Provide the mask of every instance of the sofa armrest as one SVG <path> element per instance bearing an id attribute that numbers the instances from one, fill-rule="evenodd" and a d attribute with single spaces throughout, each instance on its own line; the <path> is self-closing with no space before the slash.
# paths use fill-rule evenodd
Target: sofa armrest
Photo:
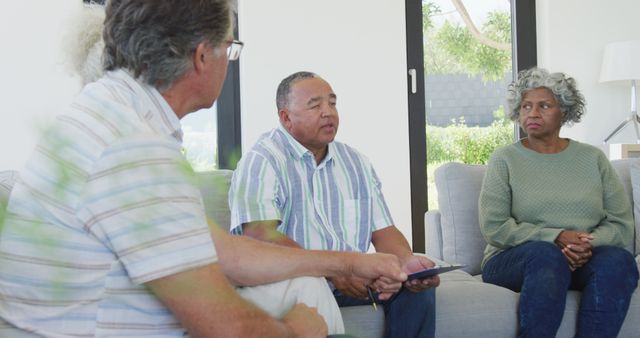
<path id="1" fill-rule="evenodd" d="M 442 250 L 443 242 L 442 238 L 441 215 L 439 210 L 430 210 L 425 213 L 425 242 L 426 246 L 425 250 L 426 254 L 430 256 L 438 259 L 443 260 L 443 254 Z"/>

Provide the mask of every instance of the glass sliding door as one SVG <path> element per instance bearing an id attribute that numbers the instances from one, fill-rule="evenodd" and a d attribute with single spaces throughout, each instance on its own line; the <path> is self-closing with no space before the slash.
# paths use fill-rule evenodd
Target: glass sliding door
<path id="1" fill-rule="evenodd" d="M 411 118 L 410 130 L 412 178 L 412 196 L 413 232 L 419 236 L 424 233 L 424 210 L 438 208 L 433 172 L 444 163 L 452 161 L 473 164 L 486 164 L 493 149 L 516 141 L 516 130 L 513 123 L 506 118 L 504 107 L 507 85 L 512 81 L 517 70 L 535 66 L 535 0 L 486 0 L 421 0 L 418 5 L 415 0 L 406 0 L 407 12 L 407 45 L 410 89 L 409 100 L 410 115 L 423 117 L 422 124 Z M 424 247 L 424 238 L 414 237 L 414 251 Z M 416 16 L 409 10 L 416 10 L 417 5 L 421 7 L 420 23 L 415 24 Z M 412 62 L 418 54 L 422 57 L 422 65 Z M 416 71 L 421 65 L 424 69 L 415 75 Z M 418 97 L 423 102 L 415 102 Z"/>
<path id="2" fill-rule="evenodd" d="M 426 127 L 427 152 L 428 202 L 429 209 L 438 209 L 433 173 L 442 163 L 453 161 L 471 164 L 485 164 L 494 149 L 513 142 L 515 137 L 513 123 L 505 117 L 504 100 L 506 89 L 512 78 L 511 10 L 510 3 L 504 0 L 431 0 L 423 1 Z"/>

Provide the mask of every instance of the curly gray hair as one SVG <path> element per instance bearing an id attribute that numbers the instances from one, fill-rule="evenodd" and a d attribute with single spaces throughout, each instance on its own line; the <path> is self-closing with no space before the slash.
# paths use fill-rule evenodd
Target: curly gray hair
<path id="1" fill-rule="evenodd" d="M 552 92 L 560 106 L 560 109 L 563 114 L 561 121 L 563 125 L 567 123 L 575 123 L 580 122 L 581 118 L 585 111 L 585 101 L 584 97 L 577 88 L 576 81 L 572 78 L 567 76 L 563 73 L 550 73 L 544 69 L 536 67 L 521 71 L 518 75 L 518 79 L 511 83 L 508 88 L 507 102 L 509 111 L 509 116 L 511 120 L 516 121 L 519 119 L 520 109 L 523 97 L 529 90 L 540 88 L 547 88 Z"/>
<path id="2" fill-rule="evenodd" d="M 233 4 L 228 0 L 111 0 L 107 2 L 105 26 L 103 36 L 105 47 L 103 58 L 104 70 L 128 69 L 134 77 L 141 77 L 145 82 L 161 91 L 168 88 L 192 67 L 191 58 L 198 44 L 204 42 L 213 47 L 219 46 L 230 34 L 233 23 Z"/>

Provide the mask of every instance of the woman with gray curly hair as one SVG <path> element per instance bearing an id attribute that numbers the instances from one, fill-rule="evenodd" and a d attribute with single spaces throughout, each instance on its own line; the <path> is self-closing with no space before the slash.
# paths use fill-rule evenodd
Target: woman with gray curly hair
<path id="1" fill-rule="evenodd" d="M 484 281 L 520 292 L 519 311 L 519 337 L 554 337 L 562 320 L 568 290 L 582 291 L 576 337 L 615 337 L 619 331 L 627 312 L 632 294 L 638 284 L 638 269 L 632 256 L 626 249 L 633 238 L 633 222 L 630 203 L 619 180 L 605 155 L 596 147 L 559 136 L 561 128 L 564 124 L 579 122 L 584 110 L 585 101 L 574 80 L 562 73 L 550 73 L 543 69 L 533 68 L 520 73 L 518 79 L 510 85 L 508 99 L 510 116 L 527 133 L 526 137 L 513 144 L 496 150 L 490 159 L 484 179 L 479 200 L 479 216 L 481 231 L 487 243 L 482 264 Z"/>

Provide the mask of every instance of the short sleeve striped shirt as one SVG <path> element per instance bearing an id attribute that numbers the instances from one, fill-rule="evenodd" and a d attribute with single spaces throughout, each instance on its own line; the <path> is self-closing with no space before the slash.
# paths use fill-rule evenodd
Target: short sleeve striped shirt
<path id="1" fill-rule="evenodd" d="M 123 71 L 115 71 L 85 88 L 74 101 L 68 113 L 60 116 L 51 128 L 46 131 L 15 185 L 9 200 L 7 215 L 0 239 L 0 337 L 65 336 L 174 337 L 186 334 L 175 317 L 145 287 L 142 283 L 218 261 L 205 217 L 200 194 L 189 178 L 189 166 L 184 161 L 181 151 L 179 120 L 158 91 L 136 81 Z"/>
<path id="2" fill-rule="evenodd" d="M 381 191 L 381 185 L 369 160 L 347 144 L 330 142 L 327 155 L 320 164 L 316 164 L 313 154 L 298 142 L 281 127 L 263 135 L 250 151 L 244 154 L 234 174 L 229 195 L 232 233 L 242 233 L 242 223 L 263 220 L 281 220 L 279 230 L 307 249 L 314 249 L 368 252 L 372 232 L 390 226 L 393 222 Z"/>

